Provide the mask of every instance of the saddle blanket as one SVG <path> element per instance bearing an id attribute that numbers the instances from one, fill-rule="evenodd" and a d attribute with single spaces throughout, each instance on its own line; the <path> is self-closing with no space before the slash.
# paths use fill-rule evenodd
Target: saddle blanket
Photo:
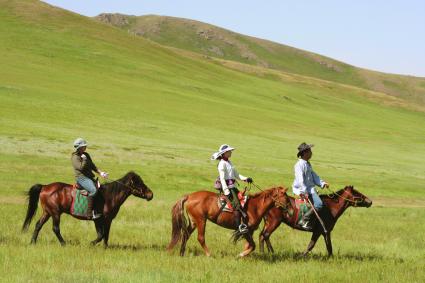
<path id="1" fill-rule="evenodd" d="M 217 203 L 219 208 L 220 208 L 225 204 L 223 211 L 232 212 L 234 211 L 234 209 L 231 204 L 230 200 L 228 200 L 223 194 L 219 195 Z M 239 192 L 238 194 L 238 198 L 240 202 L 241 206 L 241 208 L 244 208 L 248 198 L 248 196 L 242 194 L 242 192 Z"/>
<path id="2" fill-rule="evenodd" d="M 296 214 L 295 219 L 295 223 L 298 223 L 306 212 L 308 212 L 311 206 L 310 205 L 308 202 L 306 202 L 300 198 L 295 199 L 296 210 L 295 208 Z"/>
<path id="3" fill-rule="evenodd" d="M 88 202 L 88 192 L 84 190 L 81 190 L 74 188 L 72 190 L 72 194 L 71 213 L 72 215 L 81 217 L 85 217 L 87 216 Z"/>

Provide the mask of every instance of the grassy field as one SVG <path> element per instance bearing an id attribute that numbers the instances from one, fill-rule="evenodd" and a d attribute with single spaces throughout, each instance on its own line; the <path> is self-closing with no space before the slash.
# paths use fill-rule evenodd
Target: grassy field
<path id="1" fill-rule="evenodd" d="M 425 275 L 425 250 L 423 245 L 425 206 L 423 157 L 425 153 L 424 130 L 425 114 L 386 95 L 344 85 L 287 74 L 278 78 L 230 68 L 211 60 L 187 56 L 105 24 L 34 1 L 0 1 L 0 114 L 0 276 L 4 282 L 84 282 L 148 281 L 227 282 L 243 281 L 264 282 L 301 280 L 320 281 L 423 282 Z M 298 255 L 307 245 L 310 235 L 282 227 L 271 238 L 276 251 L 275 255 L 255 253 L 247 259 L 239 260 L 235 257 L 242 249 L 242 242 L 234 246 L 229 240 L 231 231 L 208 224 L 206 239 L 213 256 L 206 259 L 194 235 L 189 241 L 187 255 L 183 258 L 165 251 L 171 232 L 170 208 L 183 194 L 201 189 L 211 189 L 216 175 L 216 163 L 208 159 L 222 142 L 238 147 L 232 158 L 242 174 L 250 176 L 262 187 L 291 184 L 297 145 L 304 141 L 316 144 L 312 161 L 316 170 L 335 190 L 351 183 L 375 202 L 370 209 L 350 208 L 340 220 L 333 233 L 334 257 L 327 260 L 325 245 L 321 239 L 309 258 L 299 260 Z M 155 193 L 151 203 L 131 196 L 112 225 L 109 250 L 88 245 L 95 236 L 93 224 L 62 216 L 61 231 L 68 245 L 62 249 L 51 229 L 50 222 L 44 226 L 36 246 L 28 245 L 32 234 L 20 232 L 26 209 L 24 192 L 36 183 L 49 183 L 55 181 L 73 182 L 70 160 L 73 140 L 81 135 L 90 142 L 89 151 L 99 167 L 109 172 L 112 179 L 122 177 L 129 169 L 138 172 Z"/>

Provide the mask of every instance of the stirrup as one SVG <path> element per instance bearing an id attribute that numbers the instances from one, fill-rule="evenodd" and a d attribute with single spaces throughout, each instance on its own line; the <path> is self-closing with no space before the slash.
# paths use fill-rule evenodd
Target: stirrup
<path id="1" fill-rule="evenodd" d="M 247 225 L 243 223 L 241 223 L 238 228 L 238 229 L 241 234 L 245 234 L 245 233 L 249 232 Z"/>
<path id="2" fill-rule="evenodd" d="M 304 222 L 298 225 L 302 226 L 300 227 L 307 230 L 313 229 L 312 228 L 310 221 L 305 221 L 307 222 Z"/>
<path id="3" fill-rule="evenodd" d="M 101 214 L 97 214 L 93 209 L 92 214 L 91 220 L 95 220 L 101 217 L 103 215 Z"/>

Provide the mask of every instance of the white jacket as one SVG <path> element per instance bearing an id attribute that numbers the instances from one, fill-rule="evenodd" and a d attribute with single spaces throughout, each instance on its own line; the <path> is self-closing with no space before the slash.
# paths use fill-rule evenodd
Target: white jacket
<path id="1" fill-rule="evenodd" d="M 325 182 L 314 172 L 310 163 L 300 158 L 294 167 L 295 174 L 295 178 L 293 184 L 293 190 L 294 194 L 298 195 L 302 193 L 317 194 L 315 187 L 316 185 L 322 187 L 324 186 Z"/>
<path id="2" fill-rule="evenodd" d="M 221 159 L 218 165 L 218 169 L 220 181 L 223 189 L 224 194 L 226 195 L 230 194 L 230 192 L 229 188 L 226 183 L 226 180 L 235 179 L 241 180 L 244 181 L 248 178 L 244 176 L 238 173 L 238 172 L 231 162 L 223 159 Z M 230 188 L 234 188 L 234 185 L 231 185 Z"/>

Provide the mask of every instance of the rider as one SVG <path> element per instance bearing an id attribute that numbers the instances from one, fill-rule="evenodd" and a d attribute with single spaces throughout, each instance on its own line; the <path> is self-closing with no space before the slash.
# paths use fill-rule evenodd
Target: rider
<path id="1" fill-rule="evenodd" d="M 88 201 L 87 218 L 95 220 L 101 216 L 101 214 L 96 214 L 93 208 L 94 197 L 97 192 L 94 178 L 95 176 L 92 171 L 98 173 L 101 177 L 105 178 L 109 177 L 107 173 L 99 170 L 93 162 L 90 156 L 86 151 L 87 146 L 87 142 L 81 138 L 77 138 L 74 142 L 75 151 L 72 153 L 71 160 L 74 169 L 76 180 L 76 182 L 88 192 Z"/>
<path id="2" fill-rule="evenodd" d="M 244 175 L 239 174 L 229 159 L 231 158 L 232 152 L 235 148 L 233 148 L 226 144 L 220 145 L 219 151 L 213 154 L 211 158 L 213 160 L 220 160 L 218 164 L 219 180 L 219 184 L 225 196 L 232 202 L 232 206 L 237 210 L 241 212 L 242 218 L 237 217 L 237 225 L 240 233 L 244 233 L 248 232 L 247 225 L 245 224 L 245 220 L 246 214 L 242 211 L 238 195 L 239 191 L 236 186 L 236 179 L 238 179 L 250 183 L 254 182 L 252 178 L 243 176 Z"/>
<path id="3" fill-rule="evenodd" d="M 307 198 L 310 200 L 317 212 L 319 212 L 323 207 L 323 203 L 314 186 L 319 186 L 322 188 L 328 188 L 329 184 L 321 179 L 313 170 L 311 165 L 309 161 L 312 157 L 312 153 L 311 148 L 315 145 L 303 143 L 298 146 L 298 152 L 297 156 L 299 159 L 294 167 L 295 173 L 295 179 L 293 183 L 293 190 L 294 194 L 299 195 L 302 199 Z M 311 229 L 312 227 L 311 218 L 314 212 L 312 208 L 301 218 L 298 224 L 305 229 Z"/>

